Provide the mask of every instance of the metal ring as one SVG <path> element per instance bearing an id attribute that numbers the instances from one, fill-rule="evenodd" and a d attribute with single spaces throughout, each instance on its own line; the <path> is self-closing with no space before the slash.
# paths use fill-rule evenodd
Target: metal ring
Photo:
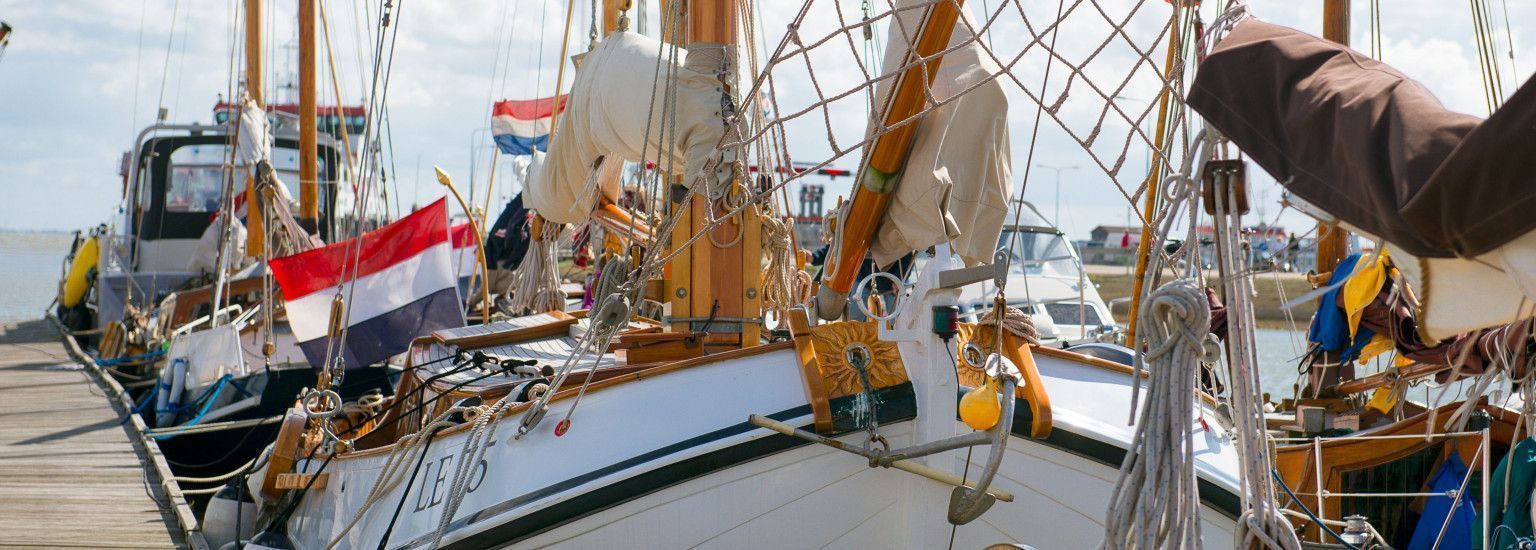
<path id="1" fill-rule="evenodd" d="M 896 290 L 893 296 L 893 302 L 886 315 L 882 316 L 873 314 L 869 309 L 865 299 L 867 295 L 860 292 L 853 292 L 849 298 L 854 300 L 859 309 L 866 317 L 884 322 L 894 319 L 900 313 L 900 306 L 904 305 L 900 299 L 901 292 L 906 286 L 903 281 L 892 274 L 882 271 L 875 271 L 861 279 L 855 287 L 856 291 L 865 289 L 875 278 L 882 277 L 887 278 L 893 282 Z"/>
<path id="2" fill-rule="evenodd" d="M 967 342 L 961 349 L 962 359 L 967 367 L 978 370 L 984 369 L 983 363 L 986 359 L 985 351 L 978 345 L 973 342 Z"/>
<path id="3" fill-rule="evenodd" d="M 855 342 L 844 348 L 844 358 L 848 365 L 858 371 L 863 371 L 873 361 L 873 352 L 869 347 L 860 342 Z"/>
<path id="4" fill-rule="evenodd" d="M 337 392 L 328 389 L 319 391 L 312 391 L 305 394 L 301 400 L 302 405 L 307 416 L 311 418 L 330 418 L 340 412 L 342 400 Z M 316 409 L 324 403 L 331 403 L 330 409 L 326 410 Z M 326 401 L 321 401 L 321 398 L 326 398 Z"/>

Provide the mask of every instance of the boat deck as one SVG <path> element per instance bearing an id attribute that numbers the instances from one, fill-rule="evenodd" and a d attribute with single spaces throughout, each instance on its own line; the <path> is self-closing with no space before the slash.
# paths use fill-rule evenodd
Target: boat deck
<path id="1" fill-rule="evenodd" d="M 47 319 L 18 323 L 0 324 L 0 547 L 169 548 L 184 546 L 176 518 L 158 484 L 147 480 L 148 467 L 141 459 L 132 426 L 122 424 L 120 412 L 94 375 L 71 358 L 54 326 Z"/>

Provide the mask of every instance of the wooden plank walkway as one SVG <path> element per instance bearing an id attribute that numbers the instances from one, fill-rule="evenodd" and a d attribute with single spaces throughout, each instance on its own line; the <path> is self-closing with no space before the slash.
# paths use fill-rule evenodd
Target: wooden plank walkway
<path id="1" fill-rule="evenodd" d="M 173 548 L 182 546 L 181 531 L 161 489 L 145 477 L 150 470 L 135 451 L 133 427 L 123 424 L 113 402 L 93 375 L 69 356 L 54 325 L 46 320 L 0 325 L 0 547 L 77 548 Z"/>

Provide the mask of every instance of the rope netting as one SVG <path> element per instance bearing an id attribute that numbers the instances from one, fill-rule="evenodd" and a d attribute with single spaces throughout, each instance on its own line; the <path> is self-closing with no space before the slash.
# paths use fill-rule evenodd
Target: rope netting
<path id="1" fill-rule="evenodd" d="M 789 23 L 781 43 L 762 61 L 763 69 L 742 96 L 758 103 L 757 109 L 741 109 L 762 119 L 742 133 L 741 141 L 722 143 L 722 149 L 775 147 L 789 135 L 802 161 L 794 169 L 762 171 L 776 189 L 864 149 L 879 137 L 902 128 L 992 82 L 1000 82 L 1008 92 L 1011 111 L 1047 117 L 1113 182 L 1127 201 L 1136 202 L 1150 180 L 1146 165 L 1126 161 L 1150 151 L 1151 165 L 1166 172 L 1184 150 L 1183 109 L 1178 101 L 1188 40 L 1177 41 L 1173 56 L 1167 51 L 1170 38 L 1196 36 L 1194 10 L 1157 0 L 1081 0 L 1056 3 L 1007 0 L 997 3 L 948 0 L 867 1 L 859 8 L 833 0 L 807 0 Z M 872 108 L 899 75 L 914 67 L 935 71 L 934 59 L 969 48 L 978 49 L 988 76 L 957 92 L 940 98 L 930 86 L 923 90 L 927 103 L 912 116 L 896 121 L 870 120 Z M 884 64 L 869 58 L 867 44 L 878 41 L 903 50 L 916 41 L 925 13 L 939 3 L 957 4 L 962 14 L 948 47 L 932 56 L 890 60 Z M 1164 93 L 1171 94 L 1166 116 L 1158 116 Z M 1050 69 L 1058 74 L 1047 81 L 1042 76 Z M 767 155 L 787 166 L 790 159 Z"/>

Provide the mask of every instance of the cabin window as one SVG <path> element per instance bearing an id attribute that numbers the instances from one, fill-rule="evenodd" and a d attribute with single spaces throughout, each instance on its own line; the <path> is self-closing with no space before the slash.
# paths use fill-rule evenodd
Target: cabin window
<path id="1" fill-rule="evenodd" d="M 215 145 L 193 145 L 180 147 L 172 151 L 166 190 L 164 194 L 165 211 L 171 213 L 211 213 L 218 210 L 227 175 L 223 168 L 230 159 L 228 145 L 219 144 Z"/>
<path id="2" fill-rule="evenodd" d="M 1045 305 L 1046 310 L 1056 324 L 1097 326 L 1102 324 L 1096 310 L 1092 304 L 1084 303 L 1080 305 L 1076 300 L 1051 303 Z M 1080 313 L 1082 314 L 1082 318 L 1086 318 L 1087 322 L 1081 322 Z"/>
<path id="3" fill-rule="evenodd" d="M 224 167 L 231 159 L 229 146 L 224 144 L 182 146 L 171 153 L 170 174 L 165 195 L 165 211 L 175 213 L 211 213 L 217 211 L 227 176 Z M 295 198 L 299 197 L 298 152 L 291 148 L 274 147 L 271 152 L 271 158 L 277 177 Z M 236 192 L 243 190 L 244 170 L 242 166 Z M 318 164 L 322 174 L 325 170 L 325 159 L 321 158 Z"/>
<path id="4" fill-rule="evenodd" d="M 1031 231 L 1005 230 L 1000 237 L 999 248 L 1010 252 L 1010 270 L 1015 274 L 1076 278 L 1079 274 L 1076 261 L 1072 254 L 1071 244 L 1062 236 L 1054 233 Z"/>

